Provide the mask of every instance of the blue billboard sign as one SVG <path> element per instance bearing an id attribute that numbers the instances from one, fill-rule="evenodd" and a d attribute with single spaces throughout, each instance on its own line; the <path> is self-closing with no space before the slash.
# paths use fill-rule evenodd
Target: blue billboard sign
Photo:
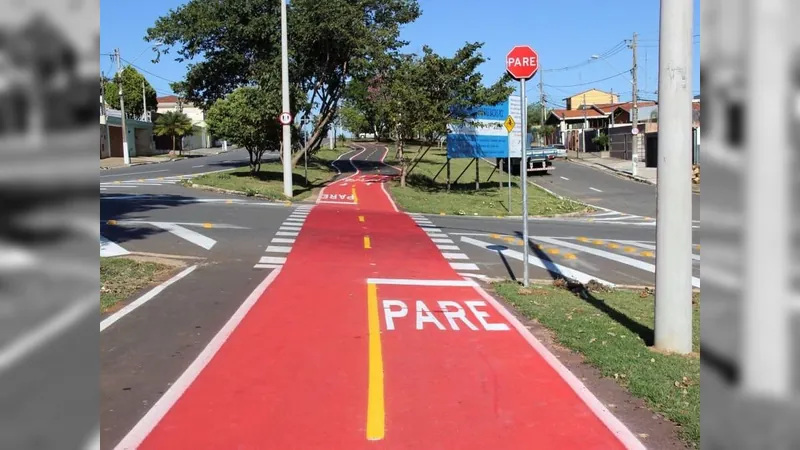
<path id="1" fill-rule="evenodd" d="M 521 156 L 521 117 L 520 96 L 511 96 L 508 100 L 496 105 L 485 105 L 470 109 L 468 115 L 472 117 L 459 124 L 453 124 L 448 127 L 447 142 L 447 153 L 449 158 L 498 158 L 517 157 Z M 515 125 L 510 134 L 504 127 L 504 122 L 509 115 L 514 119 Z"/>

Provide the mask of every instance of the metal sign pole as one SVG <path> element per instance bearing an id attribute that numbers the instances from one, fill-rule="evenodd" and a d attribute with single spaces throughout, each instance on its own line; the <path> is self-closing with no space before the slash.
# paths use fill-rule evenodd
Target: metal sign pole
<path id="1" fill-rule="evenodd" d="M 507 167 L 506 167 L 508 175 L 508 212 L 510 216 L 512 209 L 511 207 L 512 203 L 511 182 L 512 184 L 511 163 L 511 153 L 509 148 L 509 152 L 507 160 Z"/>
<path id="2" fill-rule="evenodd" d="M 520 174 L 522 187 L 522 202 L 523 248 L 523 283 L 525 287 L 529 287 L 529 269 L 528 260 L 529 256 L 528 217 L 528 201 L 527 178 L 527 148 L 526 144 L 527 138 L 527 124 L 526 79 L 520 79 L 521 101 L 521 147 Z"/>

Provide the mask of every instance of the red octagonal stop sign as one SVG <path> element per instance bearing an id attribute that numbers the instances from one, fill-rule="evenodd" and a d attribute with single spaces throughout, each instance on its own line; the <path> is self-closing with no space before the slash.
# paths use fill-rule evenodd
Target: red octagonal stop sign
<path id="1" fill-rule="evenodd" d="M 515 46 L 508 54 L 506 60 L 506 66 L 507 70 L 515 79 L 519 80 L 532 78 L 538 70 L 538 54 L 529 46 L 524 45 L 520 46 Z"/>

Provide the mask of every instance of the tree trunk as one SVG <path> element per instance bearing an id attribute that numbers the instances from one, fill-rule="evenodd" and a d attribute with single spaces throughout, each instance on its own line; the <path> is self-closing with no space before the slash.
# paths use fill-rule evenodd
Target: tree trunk
<path id="1" fill-rule="evenodd" d="M 400 176 L 401 180 L 400 187 L 406 187 L 406 170 L 407 172 L 406 161 L 404 155 L 404 147 L 403 140 L 401 137 L 398 141 L 398 150 L 399 156 L 401 163 L 401 172 Z"/>
<path id="2" fill-rule="evenodd" d="M 172 138 L 172 149 L 171 154 L 174 155 L 175 155 L 176 149 L 176 137 L 173 133 Z"/>

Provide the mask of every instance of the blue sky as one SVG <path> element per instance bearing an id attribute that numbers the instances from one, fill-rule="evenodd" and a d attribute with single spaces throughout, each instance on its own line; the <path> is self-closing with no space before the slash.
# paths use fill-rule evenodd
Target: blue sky
<path id="1" fill-rule="evenodd" d="M 518 44 L 529 44 L 538 51 L 549 107 L 563 105 L 563 97 L 594 87 L 619 93 L 623 100 L 630 100 L 631 86 L 626 76 L 609 77 L 631 68 L 632 54 L 628 48 L 616 47 L 625 39 L 630 39 L 635 31 L 639 34 L 639 71 L 640 97 L 655 99 L 657 86 L 659 10 L 659 0 L 643 0 L 632 2 L 617 0 L 572 0 L 568 2 L 540 2 L 520 1 L 509 3 L 484 0 L 419 0 L 424 14 L 415 22 L 404 29 L 402 35 L 409 42 L 408 51 L 420 51 L 425 43 L 441 54 L 450 55 L 467 41 L 485 42 L 483 52 L 490 60 L 480 68 L 488 85 L 504 72 L 504 58 L 509 49 Z M 101 53 L 111 53 L 115 47 L 120 49 L 122 58 L 139 67 L 160 95 L 170 94 L 169 81 L 181 80 L 185 72 L 185 66 L 173 61 L 170 54 L 157 64 L 150 63 L 154 55 L 143 38 L 148 27 L 152 26 L 157 18 L 183 3 L 179 0 L 141 0 L 132 8 L 131 3 L 118 0 L 101 0 Z M 693 91 L 699 93 L 699 62 L 700 36 L 694 38 L 693 53 Z M 700 35 L 700 0 L 694 0 L 694 35 Z M 101 54 L 100 68 L 107 74 L 112 70 L 111 60 Z M 538 75 L 528 93 L 530 101 L 538 100 Z M 602 54 L 615 48 L 619 49 L 604 60 L 595 60 L 587 64 L 593 54 Z M 552 70 L 576 66 L 580 67 L 565 70 Z"/>

